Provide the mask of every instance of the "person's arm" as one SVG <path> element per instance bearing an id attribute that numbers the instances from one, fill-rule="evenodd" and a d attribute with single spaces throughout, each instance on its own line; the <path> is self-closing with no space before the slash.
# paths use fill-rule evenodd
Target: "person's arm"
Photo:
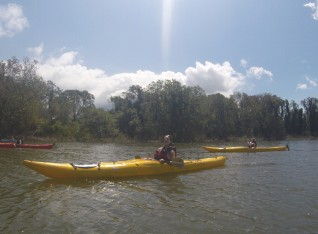
<path id="1" fill-rule="evenodd" d="M 172 161 L 176 156 L 174 149 L 173 151 L 172 149 L 169 153 L 170 161 Z"/>
<path id="2" fill-rule="evenodd" d="M 160 159 L 159 156 L 160 152 L 162 149 L 162 147 L 161 147 L 157 149 L 154 154 L 154 159 L 159 160 Z"/>

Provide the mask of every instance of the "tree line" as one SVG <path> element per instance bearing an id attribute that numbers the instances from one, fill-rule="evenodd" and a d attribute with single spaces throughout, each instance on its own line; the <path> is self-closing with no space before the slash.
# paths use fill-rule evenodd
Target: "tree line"
<path id="1" fill-rule="evenodd" d="M 219 94 L 206 95 L 203 89 L 198 86 L 191 87 L 183 85 L 175 80 L 169 80 L 153 82 L 145 88 L 134 85 L 121 95 L 111 97 L 110 100 L 113 104 L 113 108 L 109 110 L 95 107 L 93 95 L 86 91 L 72 90 L 62 90 L 51 81 L 45 81 L 37 73 L 37 62 L 26 58 L 21 62 L 14 57 L 8 60 L 0 62 L 0 133 L 1 139 L 10 136 L 25 136 L 54 137 L 60 139 L 72 139 L 83 141 L 102 139 L 120 139 L 124 137 L 139 140 L 160 139 L 164 135 L 168 133 L 172 135 L 175 141 L 183 142 L 198 141 L 209 139 L 227 140 L 231 138 L 248 137 L 255 137 L 270 140 L 281 140 L 288 136 L 318 136 L 318 99 L 310 97 L 301 101 L 300 106 L 294 101 L 284 100 L 278 96 L 268 93 L 250 96 L 245 93 L 236 92 L 229 97 Z"/>

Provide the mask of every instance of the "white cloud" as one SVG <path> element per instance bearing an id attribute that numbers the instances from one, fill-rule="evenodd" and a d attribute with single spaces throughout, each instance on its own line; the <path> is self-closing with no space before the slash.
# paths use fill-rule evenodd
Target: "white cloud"
<path id="1" fill-rule="evenodd" d="M 244 68 L 246 68 L 248 63 L 245 59 L 241 59 L 240 62 L 240 66 Z"/>
<path id="2" fill-rule="evenodd" d="M 312 88 L 317 87 L 318 85 L 317 79 L 311 78 L 307 76 L 304 76 L 304 79 L 307 81 L 304 83 L 298 83 L 296 87 L 296 90 L 306 90 Z"/>
<path id="3" fill-rule="evenodd" d="M 30 55 L 35 59 L 39 61 L 43 60 L 42 59 L 42 55 L 43 49 L 44 46 L 42 42 L 38 47 L 30 48 L 27 49 L 28 52 L 32 54 Z"/>
<path id="4" fill-rule="evenodd" d="M 318 20 L 318 0 L 317 0 L 315 4 L 315 2 L 311 2 L 304 4 L 304 7 L 311 8 L 309 9 L 313 10 L 312 16 L 314 20 Z"/>
<path id="5" fill-rule="evenodd" d="M 210 62 L 206 62 L 203 64 L 196 62 L 196 68 L 191 67 L 187 68 L 185 72 L 186 78 L 186 84 L 190 86 L 198 85 L 203 88 L 207 94 L 219 93 L 217 92 L 224 94 L 222 95 L 228 96 L 232 94 L 243 86 L 245 77 L 239 73 L 234 70 L 229 62 L 225 62 L 222 64 L 214 64 Z"/>
<path id="6" fill-rule="evenodd" d="M 155 82 L 159 80 L 178 80 L 182 85 L 193 86 L 199 86 L 205 90 L 206 94 L 220 93 L 226 96 L 233 94 L 234 92 L 243 90 L 246 84 L 246 76 L 234 70 L 229 62 L 218 63 L 214 64 L 207 61 L 203 64 L 197 61 L 195 67 L 188 67 L 184 73 L 180 72 L 167 71 L 157 74 L 151 71 L 143 70 L 139 70 L 133 73 L 120 73 L 112 75 L 108 75 L 104 70 L 96 68 L 87 68 L 82 62 L 77 60 L 78 52 L 74 51 L 63 51 L 59 56 L 46 58 L 39 61 L 38 66 L 38 73 L 45 80 L 50 80 L 63 90 L 73 89 L 82 90 L 86 90 L 95 96 L 95 105 L 99 107 L 109 107 L 108 99 L 112 96 L 117 96 L 128 89 L 131 85 L 138 85 L 144 88 L 148 86 L 151 82 Z M 254 67 L 249 70 L 251 75 L 258 77 L 265 76 L 271 77 L 272 73 L 262 68 Z M 42 58 L 43 44 L 34 48 L 28 48 L 28 51 L 32 53 L 36 56 Z M 253 87 L 252 81 L 248 83 L 248 88 Z"/>
<path id="7" fill-rule="evenodd" d="M 50 58 L 45 62 L 48 64 L 52 66 L 66 66 L 74 64 L 75 59 L 78 54 L 78 52 L 72 51 L 71 51 L 63 53 L 60 57 L 54 58 L 56 57 L 52 57 Z"/>
<path id="8" fill-rule="evenodd" d="M 6 5 L 0 5 L 0 38 L 3 37 L 10 37 L 21 31 L 25 28 L 29 26 L 29 24 L 27 18 L 23 16 L 23 11 L 21 6 L 16 4 L 10 4 L 10 3 Z"/>
<path id="9" fill-rule="evenodd" d="M 110 97 L 120 95 L 122 92 L 127 91 L 130 86 L 135 85 L 140 85 L 141 87 L 145 87 L 153 81 L 161 79 L 175 79 L 180 81 L 184 80 L 184 75 L 180 73 L 168 72 L 164 72 L 160 74 L 156 74 L 150 71 L 142 71 L 140 70 L 135 73 L 121 73 L 109 76 L 101 69 L 92 69 L 80 64 L 76 60 L 77 52 L 71 51 L 64 53 L 58 57 L 52 57 L 38 64 L 38 74 L 43 77 L 44 80 L 50 80 L 63 90 L 73 89 L 86 90 L 95 96 L 95 106 L 107 106 L 108 102 L 107 101 Z"/>
<path id="10" fill-rule="evenodd" d="M 150 71 L 144 71 L 140 70 L 135 73 L 121 73 L 109 76 L 101 69 L 92 69 L 77 63 L 64 65 L 61 65 L 57 63 L 50 63 L 52 59 L 48 60 L 38 66 L 38 73 L 46 80 L 50 80 L 63 90 L 71 89 L 86 90 L 94 95 L 95 99 L 95 106 L 108 106 L 108 101 L 111 96 L 117 96 L 122 94 L 122 92 L 127 91 L 130 86 L 135 85 L 139 85 L 144 88 L 153 81 L 156 81 L 162 79 L 175 79 L 181 82 L 184 78 L 184 75 L 180 73 L 168 72 L 164 72 L 160 74 L 156 74 Z"/>
<path id="11" fill-rule="evenodd" d="M 317 85 L 317 79 L 312 79 L 306 76 L 305 78 L 310 85 L 314 87 L 318 86 Z"/>
<path id="12" fill-rule="evenodd" d="M 261 67 L 250 67 L 247 71 L 247 76 L 249 77 L 253 77 L 257 79 L 257 80 L 261 80 L 264 77 L 268 77 L 271 82 L 273 76 L 272 72 L 269 71 Z"/>
<path id="13" fill-rule="evenodd" d="M 296 89 L 299 90 L 306 90 L 307 88 L 307 84 L 301 83 L 297 84 L 297 85 Z"/>

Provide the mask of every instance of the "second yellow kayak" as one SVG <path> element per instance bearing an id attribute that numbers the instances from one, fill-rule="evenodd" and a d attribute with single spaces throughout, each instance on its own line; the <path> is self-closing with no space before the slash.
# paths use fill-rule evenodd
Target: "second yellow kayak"
<path id="1" fill-rule="evenodd" d="M 222 147 L 204 146 L 202 146 L 202 148 L 210 152 L 216 153 L 223 152 L 242 152 L 242 153 L 246 152 L 250 153 L 254 152 L 261 152 L 280 151 L 284 151 L 289 150 L 289 146 L 287 145 L 285 146 L 266 147 L 262 147 L 250 148 L 245 146 L 227 147 L 222 148 Z"/>

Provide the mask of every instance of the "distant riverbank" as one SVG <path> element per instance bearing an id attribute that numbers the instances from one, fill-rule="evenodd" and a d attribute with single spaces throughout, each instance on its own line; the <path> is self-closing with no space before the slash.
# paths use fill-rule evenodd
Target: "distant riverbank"
<path id="1" fill-rule="evenodd" d="M 79 141 L 74 138 L 66 138 L 44 137 L 39 137 L 29 136 L 24 138 L 23 138 L 25 143 L 45 143 L 68 142 L 75 142 L 98 143 L 125 143 L 130 144 L 128 143 L 143 142 L 148 142 L 148 143 L 152 142 L 158 144 L 162 143 L 162 139 L 154 140 L 148 140 L 134 139 L 123 136 L 118 137 L 114 138 L 90 139 L 89 139 L 85 141 Z M 240 145 L 244 145 L 247 141 L 248 137 L 238 137 L 234 138 L 229 138 L 228 140 L 210 139 L 200 140 L 196 142 L 206 142 L 206 144 L 220 144 L 229 142 L 236 143 Z M 282 141 L 287 141 L 310 140 L 317 140 L 318 138 L 317 137 L 307 136 L 301 136 L 297 137 L 293 136 L 288 136 Z M 267 140 L 256 138 L 258 142 L 267 141 L 269 140 Z M 183 142 L 173 141 L 176 143 L 196 143 L 194 142 Z"/>

